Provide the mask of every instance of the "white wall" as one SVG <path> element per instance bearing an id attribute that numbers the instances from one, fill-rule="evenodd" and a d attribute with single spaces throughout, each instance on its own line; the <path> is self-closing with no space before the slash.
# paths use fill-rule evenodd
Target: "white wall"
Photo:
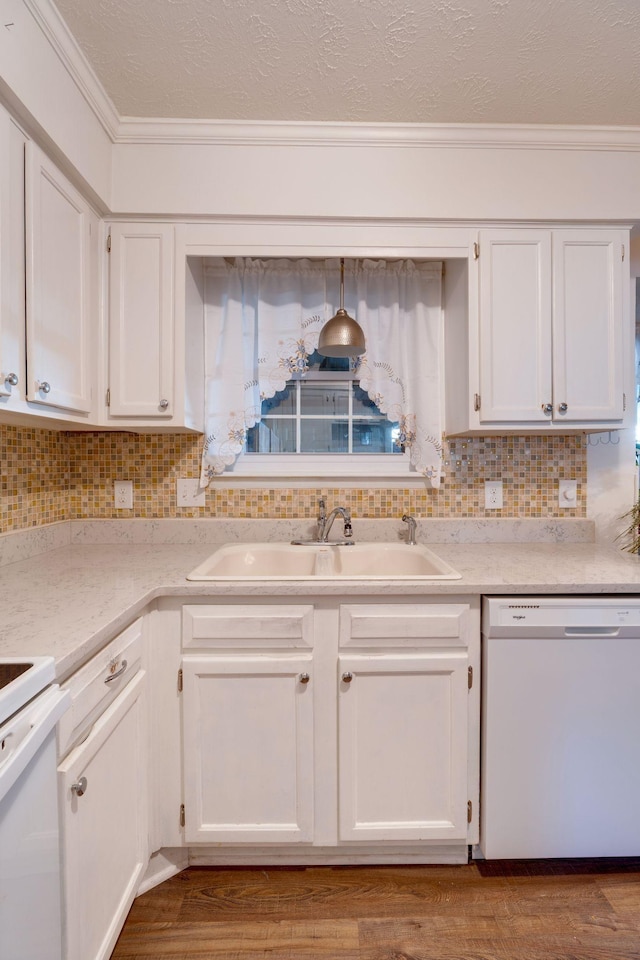
<path id="1" fill-rule="evenodd" d="M 108 209 L 111 199 L 112 141 L 104 126 L 79 89 L 60 57 L 35 9 L 27 0 L 1 0 L 2 18 L 0 25 L 0 96 L 30 135 L 36 137 L 53 158 L 87 195 L 100 211 Z M 38 0 L 45 9 L 48 5 L 47 0 Z"/>
<path id="2" fill-rule="evenodd" d="M 472 132 L 456 146 L 440 145 L 430 127 L 396 131 L 381 128 L 380 136 L 363 137 L 359 127 L 340 128 L 341 137 L 331 136 L 331 125 L 323 142 L 313 127 L 277 125 L 283 139 L 275 146 L 265 125 L 232 127 L 226 124 L 218 142 L 182 143 L 159 142 L 115 143 L 113 150 L 113 208 L 116 213 L 184 216 L 221 215 L 257 216 L 413 218 L 431 220 L 562 220 L 640 220 L 640 136 L 634 150 L 596 150 L 578 140 L 575 147 L 523 148 L 474 145 L 474 139 L 484 137 L 483 131 Z"/>

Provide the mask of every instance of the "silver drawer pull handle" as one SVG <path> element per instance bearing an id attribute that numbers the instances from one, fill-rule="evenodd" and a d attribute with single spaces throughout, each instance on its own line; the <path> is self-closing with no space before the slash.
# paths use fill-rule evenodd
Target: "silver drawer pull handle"
<path id="1" fill-rule="evenodd" d="M 353 679 L 353 674 L 350 672 L 346 672 L 342 674 L 342 681 L 346 683 L 351 683 Z"/>
<path id="2" fill-rule="evenodd" d="M 45 394 L 47 394 L 52 390 L 50 385 L 47 381 L 43 381 L 38 383 L 38 390 Z"/>
<path id="3" fill-rule="evenodd" d="M 126 659 L 122 661 L 122 665 L 118 671 L 113 673 L 104 680 L 105 683 L 109 683 L 118 678 L 124 673 L 127 668 L 128 663 Z"/>
<path id="4" fill-rule="evenodd" d="M 300 683 L 304 684 L 308 684 L 310 680 L 310 676 L 307 672 L 300 674 L 299 679 Z"/>
<path id="5" fill-rule="evenodd" d="M 87 781 L 86 777 L 82 776 L 79 780 L 71 785 L 71 792 L 78 797 L 82 797 L 86 791 L 87 787 Z"/>
<path id="6" fill-rule="evenodd" d="M 542 409 L 545 414 L 550 415 L 551 415 L 553 411 L 553 407 L 551 403 L 545 403 L 543 404 L 542 405 Z"/>
<path id="7" fill-rule="evenodd" d="M 167 409 L 169 405 L 169 401 L 166 399 L 161 399 L 159 403 L 159 405 L 161 409 L 165 410 Z"/>
<path id="8" fill-rule="evenodd" d="M 5 383 L 11 386 L 16 386 L 18 383 L 18 377 L 16 373 L 8 373 L 5 378 Z"/>
<path id="9" fill-rule="evenodd" d="M 568 404 L 565 402 L 561 403 L 560 402 L 558 409 L 560 413 L 566 413 L 568 409 Z"/>

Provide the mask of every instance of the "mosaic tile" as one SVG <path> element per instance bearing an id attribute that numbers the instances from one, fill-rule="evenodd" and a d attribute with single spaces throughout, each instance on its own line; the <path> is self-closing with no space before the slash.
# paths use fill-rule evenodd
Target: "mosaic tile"
<path id="1" fill-rule="evenodd" d="M 225 487 L 221 479 L 208 488 L 204 508 L 177 508 L 175 479 L 199 476 L 201 437 L 181 434 L 137 435 L 126 433 L 69 433 L 0 425 L 0 533 L 66 519 L 204 517 L 255 518 L 290 518 L 315 515 L 319 497 L 349 505 L 354 516 L 373 518 L 410 511 L 414 516 L 439 518 L 490 517 L 511 518 L 586 517 L 587 444 L 583 436 L 486 437 L 456 438 L 445 442 L 444 475 L 439 489 L 362 487 L 268 488 Z M 565 478 L 577 479 L 578 495 L 576 509 L 559 510 L 556 481 Z M 134 510 L 117 510 L 113 503 L 113 480 L 133 482 Z M 487 511 L 484 507 L 484 480 L 503 479 L 503 509 Z"/>

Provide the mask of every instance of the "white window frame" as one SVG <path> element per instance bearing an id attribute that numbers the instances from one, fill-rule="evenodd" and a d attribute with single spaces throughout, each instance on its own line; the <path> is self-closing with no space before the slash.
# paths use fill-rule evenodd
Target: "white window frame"
<path id="1" fill-rule="evenodd" d="M 405 485 L 413 478 L 418 485 L 423 486 L 425 482 L 410 465 L 409 452 L 401 453 L 373 454 L 363 453 L 286 453 L 276 454 L 244 453 L 238 457 L 232 468 L 225 470 L 224 478 L 264 478 L 265 476 L 283 479 L 307 479 L 326 480 L 333 483 L 338 480 L 359 481 L 359 486 L 371 479 L 402 480 Z M 303 376 L 292 376 L 291 381 L 337 381 L 341 380 L 358 381 L 357 375 L 343 371 L 310 371 Z M 299 427 L 300 415 L 298 410 L 295 418 Z M 351 397 L 349 405 L 351 418 Z"/>

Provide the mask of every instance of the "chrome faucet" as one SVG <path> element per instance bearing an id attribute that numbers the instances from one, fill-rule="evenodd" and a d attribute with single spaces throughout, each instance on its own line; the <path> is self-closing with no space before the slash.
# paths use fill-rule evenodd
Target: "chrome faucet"
<path id="1" fill-rule="evenodd" d="M 408 524 L 407 537 L 407 545 L 416 545 L 416 521 L 414 517 L 410 515 L 404 514 L 401 519 L 404 522 Z"/>
<path id="2" fill-rule="evenodd" d="M 340 506 L 333 508 L 329 514 L 326 513 L 326 504 L 323 498 L 319 502 L 319 514 L 317 520 L 317 538 L 318 542 L 327 542 L 335 518 L 340 515 L 344 521 L 343 536 L 349 540 L 353 535 L 350 512 L 348 508 Z"/>

